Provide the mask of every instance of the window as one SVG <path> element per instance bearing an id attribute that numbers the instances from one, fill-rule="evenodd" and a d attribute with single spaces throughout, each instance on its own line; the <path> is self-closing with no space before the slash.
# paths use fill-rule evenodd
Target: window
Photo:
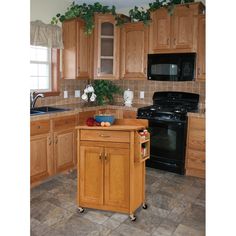
<path id="1" fill-rule="evenodd" d="M 59 94 L 58 90 L 59 68 L 59 60 L 60 56 L 59 53 L 60 49 L 53 49 L 45 47 L 39 46 L 31 46 L 30 49 L 30 87 L 31 91 L 34 91 L 42 93 L 42 92 L 47 94 L 47 96 L 53 95 L 57 95 L 55 93 Z"/>
<path id="2" fill-rule="evenodd" d="M 31 46 L 30 54 L 31 72 L 30 89 L 35 90 L 42 92 L 46 92 L 51 91 L 51 53 L 49 48 L 45 47 L 35 46 Z"/>

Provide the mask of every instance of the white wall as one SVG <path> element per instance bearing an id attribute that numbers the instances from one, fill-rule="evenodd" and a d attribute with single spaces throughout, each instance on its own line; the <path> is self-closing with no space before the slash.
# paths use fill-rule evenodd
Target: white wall
<path id="1" fill-rule="evenodd" d="M 50 23 L 51 20 L 53 16 L 54 16 L 58 13 L 64 13 L 69 5 L 71 4 L 72 0 L 30 0 L 30 21 L 39 20 L 43 21 L 45 23 Z"/>

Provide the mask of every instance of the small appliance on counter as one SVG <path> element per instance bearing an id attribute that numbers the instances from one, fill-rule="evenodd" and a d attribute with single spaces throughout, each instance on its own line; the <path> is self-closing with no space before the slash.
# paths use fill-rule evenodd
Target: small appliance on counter
<path id="1" fill-rule="evenodd" d="M 124 101 L 125 106 L 131 107 L 132 106 L 133 98 L 133 91 L 132 91 L 129 89 L 128 89 L 124 91 L 124 97 L 123 95 Z"/>

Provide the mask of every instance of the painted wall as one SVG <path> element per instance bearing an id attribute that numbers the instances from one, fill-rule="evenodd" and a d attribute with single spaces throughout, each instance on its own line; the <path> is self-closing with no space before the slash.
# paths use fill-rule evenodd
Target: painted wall
<path id="1" fill-rule="evenodd" d="M 52 17 L 56 15 L 58 13 L 64 13 L 72 1 L 73 0 L 30 0 L 30 21 L 39 20 L 43 21 L 45 23 L 50 23 Z"/>

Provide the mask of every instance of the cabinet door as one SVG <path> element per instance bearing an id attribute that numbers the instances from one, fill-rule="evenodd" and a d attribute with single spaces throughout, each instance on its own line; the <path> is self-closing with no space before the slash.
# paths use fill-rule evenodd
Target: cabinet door
<path id="1" fill-rule="evenodd" d="M 41 135 L 31 136 L 30 141 L 30 173 L 31 183 L 42 180 L 48 177 L 53 174 L 53 170 L 52 147 L 52 139 L 50 135 L 48 134 L 43 134 Z"/>
<path id="2" fill-rule="evenodd" d="M 66 170 L 75 166 L 75 149 L 76 145 L 75 140 L 75 131 L 76 130 L 72 129 L 70 130 L 66 130 L 54 133 L 54 153 L 55 165 L 55 169 L 56 173 Z"/>
<path id="3" fill-rule="evenodd" d="M 122 28 L 121 45 L 121 77 L 125 79 L 146 79 L 147 54 L 148 42 L 148 28 L 142 23 L 129 23 L 131 24 L 127 24 Z"/>
<path id="4" fill-rule="evenodd" d="M 79 155 L 79 199 L 80 203 L 89 204 L 95 204 L 102 205 L 103 203 L 103 162 L 102 157 L 103 149 L 102 147 L 98 147 L 80 146 Z"/>
<path id="5" fill-rule="evenodd" d="M 64 47 L 62 51 L 62 77 L 65 79 L 75 79 L 77 75 L 77 60 L 76 56 L 77 52 L 77 40 L 76 36 L 77 24 L 76 18 L 75 20 L 65 21 L 64 21 L 62 26 L 63 38 L 63 43 Z"/>
<path id="6" fill-rule="evenodd" d="M 194 47 L 196 51 L 196 44 L 195 46 L 197 34 L 197 16 L 195 19 L 194 15 L 194 11 L 189 7 L 185 6 L 179 6 L 174 9 L 174 14 L 172 20 L 173 20 L 172 25 L 173 34 L 172 39 L 172 48 L 177 49 L 188 49 L 190 50 L 194 48 L 192 47 Z"/>
<path id="7" fill-rule="evenodd" d="M 163 50 L 170 49 L 171 45 L 170 39 L 171 35 L 171 17 L 167 10 L 164 8 L 154 11 L 151 16 L 152 20 L 152 22 L 150 25 L 150 53 L 153 53 L 157 51 Z"/>
<path id="8" fill-rule="evenodd" d="M 104 156 L 105 174 L 105 200 L 104 204 L 108 206 L 119 206 L 125 208 L 129 208 L 129 149 L 120 148 L 106 147 Z"/>
<path id="9" fill-rule="evenodd" d="M 98 13 L 95 17 L 95 21 L 94 42 L 95 40 L 94 49 L 94 75 L 95 79 L 118 79 L 119 75 L 119 53 L 120 33 L 120 28 L 115 26 L 115 17 L 110 14 L 105 14 L 99 15 Z"/>
<path id="10" fill-rule="evenodd" d="M 63 61 L 62 65 L 63 79 L 86 79 L 91 78 L 91 69 L 92 69 L 91 65 L 92 55 L 91 56 L 92 50 L 92 37 L 94 36 L 89 36 L 85 35 L 84 30 L 84 22 L 78 18 L 73 20 L 65 21 L 63 23 L 63 42 L 64 46 L 62 59 Z"/>
<path id="11" fill-rule="evenodd" d="M 93 56 L 92 58 L 93 50 L 93 33 L 90 35 L 86 35 L 84 31 L 85 24 L 83 21 L 79 20 L 77 22 L 77 61 L 78 59 L 77 68 L 77 78 L 82 79 L 91 78 L 92 74 L 92 64 Z"/>
<path id="12" fill-rule="evenodd" d="M 198 42 L 197 59 L 197 80 L 205 80 L 205 15 L 201 15 L 200 17 L 199 15 L 198 28 Z"/>

